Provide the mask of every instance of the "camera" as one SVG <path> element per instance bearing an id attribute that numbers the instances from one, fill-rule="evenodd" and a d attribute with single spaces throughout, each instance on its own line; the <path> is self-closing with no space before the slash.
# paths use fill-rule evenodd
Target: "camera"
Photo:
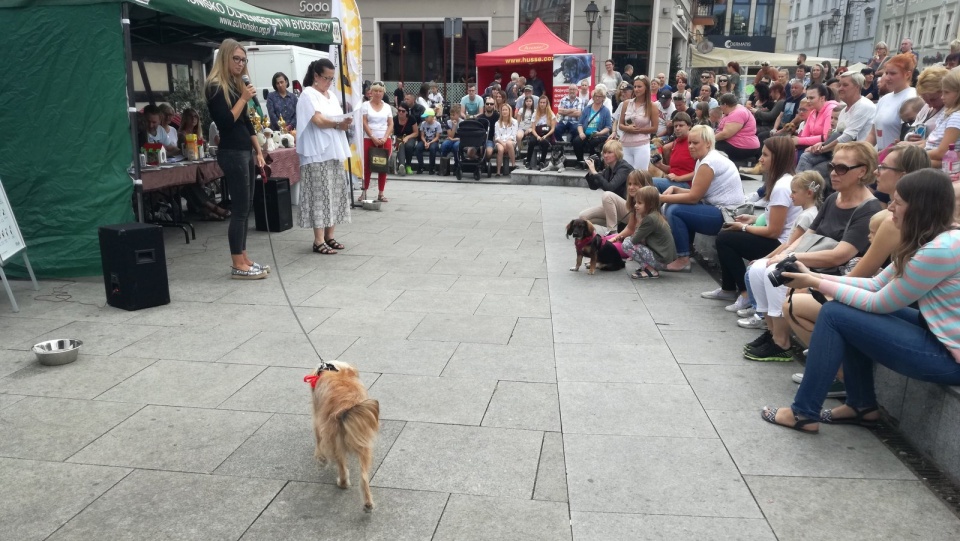
<path id="1" fill-rule="evenodd" d="M 595 169 L 599 171 L 599 170 L 603 168 L 603 162 L 601 156 L 598 154 L 593 154 L 585 159 L 592 161 Z"/>
<path id="2" fill-rule="evenodd" d="M 651 152 L 650 161 L 651 164 L 655 164 L 660 162 L 662 160 L 662 156 L 659 153 L 655 152 Z"/>
<path id="3" fill-rule="evenodd" d="M 781 275 L 785 272 L 789 272 L 796 273 L 800 271 L 797 263 L 797 259 L 795 255 L 791 254 L 775 265 L 775 269 L 768 274 L 769 281 L 776 287 L 786 285 L 792 280 Z"/>

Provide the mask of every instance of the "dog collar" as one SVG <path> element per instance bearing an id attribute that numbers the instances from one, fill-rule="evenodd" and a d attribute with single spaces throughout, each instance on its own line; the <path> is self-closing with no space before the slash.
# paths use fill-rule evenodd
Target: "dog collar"
<path id="1" fill-rule="evenodd" d="M 303 381 L 309 383 L 312 389 L 315 388 L 318 381 L 321 378 L 324 371 L 338 371 L 334 365 L 326 362 L 322 362 L 317 368 L 315 372 L 304 376 Z"/>

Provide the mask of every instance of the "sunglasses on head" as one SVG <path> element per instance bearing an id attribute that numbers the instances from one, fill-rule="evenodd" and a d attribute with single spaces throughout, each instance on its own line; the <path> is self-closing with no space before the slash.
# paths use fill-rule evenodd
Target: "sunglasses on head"
<path id="1" fill-rule="evenodd" d="M 862 167 L 865 167 L 865 164 L 860 164 L 850 165 L 829 163 L 827 166 L 830 172 L 835 172 L 839 175 L 844 175 L 850 171 L 850 170 Z"/>

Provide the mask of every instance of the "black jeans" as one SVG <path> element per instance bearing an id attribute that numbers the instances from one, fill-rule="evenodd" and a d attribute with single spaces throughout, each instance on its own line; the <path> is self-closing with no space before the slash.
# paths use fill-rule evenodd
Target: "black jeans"
<path id="1" fill-rule="evenodd" d="M 755 260 L 765 256 L 781 245 L 777 239 L 771 239 L 746 232 L 736 231 L 722 231 L 717 235 L 716 246 L 722 275 L 721 286 L 724 291 L 746 291 L 745 277 L 746 267 L 744 260 Z"/>
<path id="2" fill-rule="evenodd" d="M 748 160 L 757 161 L 761 154 L 761 150 L 759 147 L 755 149 L 744 149 L 735 147 L 727 141 L 717 141 L 715 146 L 716 150 L 726 153 L 728 157 L 731 161 L 741 161 Z"/>
<path id="3" fill-rule="evenodd" d="M 231 255 L 240 255 L 246 248 L 248 221 L 252 200 L 255 175 L 254 171 L 253 150 L 246 151 L 225 149 L 219 149 L 217 159 L 232 198 L 231 217 L 228 229 L 228 239 Z"/>
<path id="4" fill-rule="evenodd" d="M 585 152 L 589 154 L 597 153 L 597 149 L 602 148 L 606 141 L 608 136 L 589 136 L 585 139 L 581 140 L 578 133 L 574 133 L 572 143 L 575 154 L 578 161 L 583 161 Z"/>
<path id="5" fill-rule="evenodd" d="M 529 169 L 536 169 L 535 154 L 538 148 L 540 151 L 540 162 L 546 162 L 549 151 L 551 147 L 551 141 L 548 139 L 544 139 L 537 141 L 534 136 L 531 134 L 526 136 L 527 142 L 527 157 L 526 161 Z"/>

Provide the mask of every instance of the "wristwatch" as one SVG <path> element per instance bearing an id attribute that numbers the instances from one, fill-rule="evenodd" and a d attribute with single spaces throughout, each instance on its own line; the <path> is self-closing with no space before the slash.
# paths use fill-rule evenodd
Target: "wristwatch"
<path id="1" fill-rule="evenodd" d="M 743 232 L 747 232 L 747 230 L 748 224 L 743 224 L 741 231 Z"/>

